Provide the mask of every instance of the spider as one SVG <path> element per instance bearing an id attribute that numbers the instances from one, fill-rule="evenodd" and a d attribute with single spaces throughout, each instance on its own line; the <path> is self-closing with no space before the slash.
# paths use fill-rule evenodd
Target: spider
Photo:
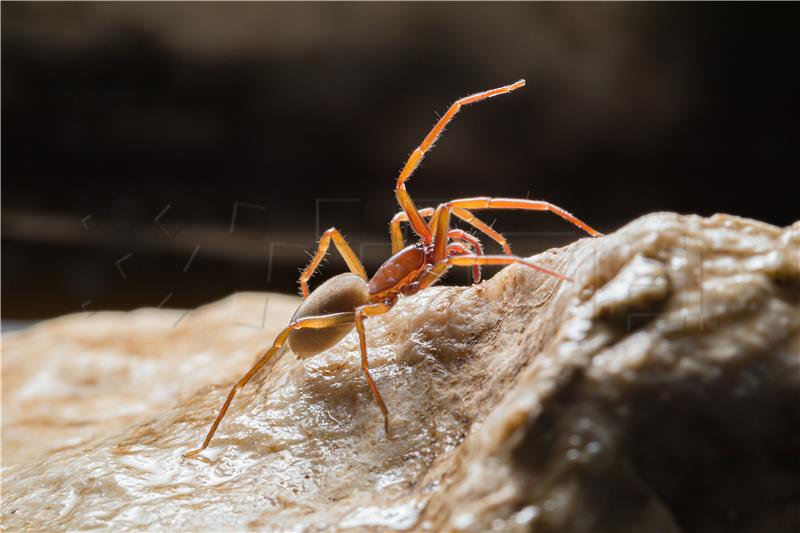
<path id="1" fill-rule="evenodd" d="M 463 106 L 516 90 L 526 85 L 524 79 L 511 84 L 458 99 L 439 120 L 407 160 L 396 181 L 395 194 L 401 209 L 390 221 L 390 230 L 393 255 L 380 266 L 372 277 L 368 277 L 362 264 L 337 228 L 329 228 L 320 238 L 317 250 L 298 280 L 304 300 L 296 311 L 289 324 L 277 337 L 270 348 L 261 353 L 256 363 L 232 388 L 200 448 L 184 453 L 188 457 L 198 455 L 206 449 L 235 396 L 287 341 L 298 358 L 312 357 L 333 346 L 355 327 L 359 336 L 362 370 L 383 416 L 385 434 L 389 436 L 389 413 L 369 369 L 363 319 L 388 312 L 401 295 L 412 295 L 432 285 L 452 266 L 471 267 L 474 281 L 480 282 L 480 266 L 518 263 L 562 280 L 570 281 L 567 277 L 514 255 L 504 237 L 473 214 L 472 210 L 491 209 L 513 209 L 551 212 L 570 222 L 595 237 L 601 234 L 563 209 L 548 202 L 522 199 L 479 197 L 452 200 L 432 208 L 418 209 L 407 190 L 405 184 L 447 125 Z M 338 275 L 321 284 L 313 293 L 309 294 L 308 282 L 327 253 L 331 241 L 343 257 L 351 272 Z M 449 227 L 452 215 L 484 234 L 501 246 L 506 255 L 485 255 L 479 238 L 460 230 Z M 406 221 L 419 239 L 416 243 L 405 246 L 401 225 Z"/>

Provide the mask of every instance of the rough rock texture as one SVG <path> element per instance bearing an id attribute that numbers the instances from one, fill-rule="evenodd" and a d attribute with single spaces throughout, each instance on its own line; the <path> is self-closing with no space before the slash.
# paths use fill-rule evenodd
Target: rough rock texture
<path id="1" fill-rule="evenodd" d="M 299 298 L 283 295 L 242 293 L 193 311 L 143 309 L 127 313 L 107 312 L 76 314 L 45 322 L 21 332 L 4 335 L 2 349 L 3 391 L 2 466 L 28 461 L 57 450 L 78 450 L 95 440 L 148 420 L 208 383 L 223 383 L 236 379 L 252 360 L 254 353 L 283 328 L 300 302 Z"/>
<path id="2" fill-rule="evenodd" d="M 594 531 L 790 531 L 800 523 L 800 222 L 785 230 L 729 216 L 700 217 L 657 214 L 639 219 L 606 238 L 586 239 L 534 259 L 575 279 L 566 284 L 522 267 L 509 267 L 488 281 L 473 287 L 437 287 L 401 301 L 389 314 L 369 319 L 367 329 L 373 373 L 391 412 L 393 439 L 384 437 L 382 418 L 361 372 L 355 333 L 315 358 L 299 361 L 288 351 L 238 396 L 204 459 L 183 459 L 181 454 L 199 444 L 230 386 L 291 313 L 293 300 L 269 296 L 271 322 L 264 330 L 232 324 L 220 310 L 236 299 L 261 310 L 265 295 L 241 295 L 192 313 L 173 329 L 180 312 L 154 310 L 62 318 L 3 338 L 3 526 L 7 529 L 154 528 L 188 530 L 282 529 L 354 529 Z"/>

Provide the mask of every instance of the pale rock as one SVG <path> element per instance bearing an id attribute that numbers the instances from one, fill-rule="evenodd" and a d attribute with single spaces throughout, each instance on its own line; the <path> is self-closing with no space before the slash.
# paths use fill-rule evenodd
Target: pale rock
<path id="1" fill-rule="evenodd" d="M 189 313 L 161 310 L 72 315 L 3 337 L 3 527 L 8 530 L 145 529 L 192 530 L 312 530 L 688 531 L 778 531 L 798 527 L 800 500 L 800 222 L 786 229 L 724 215 L 707 218 L 662 213 L 646 216 L 603 238 L 585 239 L 531 259 L 574 279 L 565 283 L 521 266 L 508 267 L 488 281 L 469 287 L 436 287 L 400 301 L 389 313 L 366 321 L 371 369 L 390 411 L 392 439 L 385 436 L 382 418 L 361 371 L 355 332 L 327 351 L 301 362 L 288 350 L 238 395 L 204 458 L 184 459 L 181 454 L 199 445 L 230 387 L 288 320 L 299 300 L 278 295 L 242 294 Z"/>

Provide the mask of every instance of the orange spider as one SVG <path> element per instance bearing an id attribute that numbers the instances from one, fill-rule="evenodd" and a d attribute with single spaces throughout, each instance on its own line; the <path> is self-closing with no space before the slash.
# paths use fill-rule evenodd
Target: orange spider
<path id="1" fill-rule="evenodd" d="M 602 235 L 563 209 L 547 202 L 522 199 L 479 197 L 452 200 L 433 208 L 418 209 L 406 189 L 405 184 L 447 125 L 462 106 L 513 91 L 524 86 L 526 81 L 520 80 L 515 83 L 462 98 L 456 101 L 411 154 L 397 179 L 395 195 L 402 210 L 393 217 L 390 224 L 393 255 L 369 278 L 357 256 L 336 228 L 330 228 L 321 236 L 316 253 L 299 278 L 304 300 L 295 313 L 290 323 L 278 336 L 270 348 L 263 352 L 257 362 L 232 388 L 200 448 L 187 452 L 184 456 L 194 456 L 206 449 L 234 397 L 287 341 L 298 358 L 311 357 L 333 346 L 355 326 L 359 337 L 363 372 L 383 414 L 385 433 L 389 435 L 389 413 L 369 370 L 363 320 L 368 317 L 386 313 L 401 295 L 412 295 L 432 285 L 452 266 L 472 266 L 474 282 L 480 281 L 480 266 L 518 263 L 563 280 L 569 278 L 514 255 L 504 237 L 474 215 L 471 210 L 488 209 L 516 209 L 552 212 L 594 236 Z M 341 274 L 330 279 L 309 295 L 308 282 L 327 252 L 332 240 L 352 273 Z M 450 228 L 450 216 L 455 216 L 490 237 L 502 247 L 506 255 L 484 255 L 479 239 L 463 231 Z M 414 244 L 405 247 L 400 224 L 407 221 L 420 240 Z"/>

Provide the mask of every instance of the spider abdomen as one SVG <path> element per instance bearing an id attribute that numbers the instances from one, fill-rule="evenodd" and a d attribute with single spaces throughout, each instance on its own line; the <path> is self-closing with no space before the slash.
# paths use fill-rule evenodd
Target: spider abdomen
<path id="1" fill-rule="evenodd" d="M 366 282 L 360 277 L 351 273 L 344 273 L 331 278 L 323 283 L 309 295 L 298 308 L 292 318 L 292 322 L 305 317 L 315 316 L 346 312 L 353 312 L 358 307 L 368 303 L 369 299 Z M 300 358 L 310 357 L 331 347 L 344 337 L 353 327 L 353 323 L 322 329 L 301 329 L 291 332 L 288 338 L 289 345 L 293 352 Z"/>

